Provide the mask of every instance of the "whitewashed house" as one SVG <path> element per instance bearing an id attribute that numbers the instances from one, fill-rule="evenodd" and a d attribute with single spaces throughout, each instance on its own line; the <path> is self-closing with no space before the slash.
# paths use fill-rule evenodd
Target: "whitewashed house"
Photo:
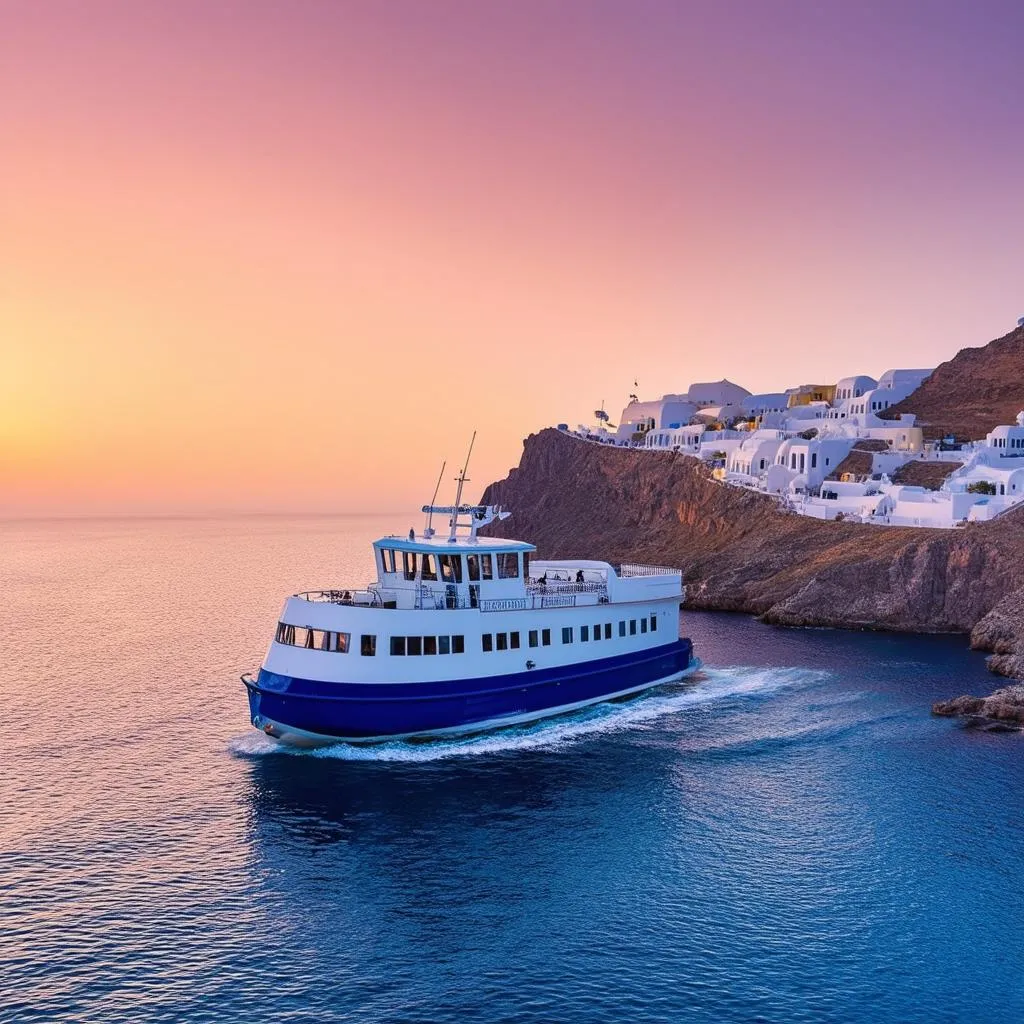
<path id="1" fill-rule="evenodd" d="M 705 409 L 710 407 L 737 406 L 751 394 L 748 390 L 725 379 L 717 382 L 704 382 L 692 384 L 684 397 L 700 409 Z"/>
<path id="2" fill-rule="evenodd" d="M 630 441 L 635 434 L 646 434 L 651 430 L 667 428 L 671 425 L 680 426 L 688 424 L 697 411 L 697 407 L 687 399 L 685 395 L 667 394 L 658 400 L 642 401 L 633 399 L 622 411 L 615 437 L 623 441 Z"/>
<path id="3" fill-rule="evenodd" d="M 740 415 L 747 419 L 761 420 L 765 416 L 772 414 L 781 414 L 786 411 L 788 404 L 788 396 L 784 393 L 765 393 L 749 395 L 740 402 Z"/>
<path id="4" fill-rule="evenodd" d="M 844 400 L 859 398 L 865 393 L 878 387 L 878 381 L 868 375 L 859 375 L 850 377 L 846 377 L 838 381 L 835 387 L 835 392 L 832 404 L 837 404 Z"/>
<path id="5" fill-rule="evenodd" d="M 781 431 L 775 430 L 758 430 L 751 433 L 729 453 L 726 469 L 726 479 L 739 484 L 756 485 L 775 462 L 778 451 L 785 439 Z"/>
<path id="6" fill-rule="evenodd" d="M 790 492 L 814 490 L 819 488 L 827 476 L 833 473 L 854 445 L 854 438 L 826 436 L 808 440 L 800 437 L 790 437 L 781 444 L 776 454 L 775 464 L 789 473 L 787 487 Z M 781 474 L 775 473 L 774 480 L 781 481 Z"/>

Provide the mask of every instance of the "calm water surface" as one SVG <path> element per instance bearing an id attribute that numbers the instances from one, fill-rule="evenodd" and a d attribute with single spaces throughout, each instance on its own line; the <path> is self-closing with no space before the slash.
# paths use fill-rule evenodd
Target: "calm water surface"
<path id="1" fill-rule="evenodd" d="M 290 754 L 249 728 L 240 672 L 258 667 L 285 592 L 366 580 L 370 538 L 412 525 L 402 519 L 269 518 L 89 520 L 0 524 L 4 736 L 0 799 L 0 1019 L 7 1021 L 823 1021 L 1024 1021 L 1024 741 L 1018 736 L 976 734 L 927 715 L 931 700 L 995 684 L 962 639 L 775 630 L 739 616 L 687 615 L 683 620 L 708 668 L 697 682 L 545 725 L 458 743 Z"/>

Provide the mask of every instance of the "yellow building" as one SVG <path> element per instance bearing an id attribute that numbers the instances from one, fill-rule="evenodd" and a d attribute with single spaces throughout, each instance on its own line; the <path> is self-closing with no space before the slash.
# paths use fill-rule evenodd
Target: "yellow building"
<path id="1" fill-rule="evenodd" d="M 836 384 L 828 385 L 808 384 L 799 387 L 789 394 L 788 403 L 789 408 L 804 405 L 808 405 L 814 402 L 826 402 L 831 404 L 835 398 Z"/>

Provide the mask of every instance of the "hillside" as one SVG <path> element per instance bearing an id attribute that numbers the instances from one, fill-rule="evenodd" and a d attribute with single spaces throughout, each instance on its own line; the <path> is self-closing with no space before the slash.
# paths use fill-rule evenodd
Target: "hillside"
<path id="1" fill-rule="evenodd" d="M 1024 328 L 1018 328 L 982 347 L 962 349 L 954 358 L 942 364 L 907 398 L 893 406 L 883 414 L 884 418 L 895 418 L 901 413 L 914 413 L 927 438 L 935 439 L 950 433 L 961 440 L 976 440 L 982 438 L 996 425 L 1013 423 L 1018 412 L 1024 409 Z"/>
<path id="2" fill-rule="evenodd" d="M 495 534 L 532 540 L 542 557 L 583 557 L 667 564 L 683 568 L 689 608 L 751 612 L 777 624 L 933 632 L 970 631 L 993 611 L 977 643 L 1003 655 L 993 667 L 1010 675 L 1024 668 L 1014 652 L 1024 653 L 1024 634 L 1016 640 L 1014 609 L 1024 593 L 1024 511 L 957 530 L 885 527 L 815 520 L 781 510 L 771 497 L 718 483 L 699 460 L 675 453 L 639 452 L 586 443 L 549 429 L 527 438 L 520 464 L 507 478 L 488 487 L 482 500 L 511 508 L 514 517 L 490 529 Z"/>

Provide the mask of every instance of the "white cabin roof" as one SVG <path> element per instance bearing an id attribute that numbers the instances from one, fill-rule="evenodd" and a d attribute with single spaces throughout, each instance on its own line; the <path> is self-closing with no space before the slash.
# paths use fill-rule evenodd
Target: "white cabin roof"
<path id="1" fill-rule="evenodd" d="M 467 536 L 459 536 L 453 542 L 446 532 L 429 537 L 417 535 L 412 539 L 396 535 L 380 538 L 372 543 L 375 549 L 385 548 L 402 551 L 459 552 L 535 551 L 535 546 L 524 542 L 500 538 L 478 537 L 474 539 Z"/>

